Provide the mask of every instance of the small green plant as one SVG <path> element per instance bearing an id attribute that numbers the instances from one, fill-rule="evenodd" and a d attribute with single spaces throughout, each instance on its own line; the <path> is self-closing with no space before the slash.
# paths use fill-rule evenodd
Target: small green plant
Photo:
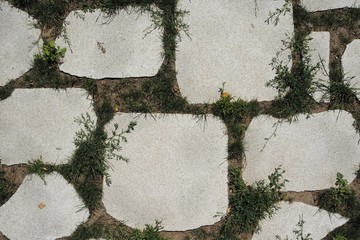
<path id="1" fill-rule="evenodd" d="M 352 190 L 348 188 L 348 183 L 346 179 L 344 179 L 342 173 L 337 173 L 335 185 L 321 194 L 319 198 L 319 202 L 320 208 L 325 209 L 331 212 L 336 212 L 340 213 L 345 216 L 350 217 L 359 217 L 360 206 L 355 194 Z"/>
<path id="2" fill-rule="evenodd" d="M 141 230 L 137 229 L 126 239 L 128 240 L 168 240 L 165 238 L 161 237 L 159 232 L 164 228 L 161 226 L 161 222 L 157 221 L 156 220 L 155 226 L 153 226 L 148 224 L 144 225 L 146 226 L 145 229 Z"/>
<path id="3" fill-rule="evenodd" d="M 279 22 L 281 16 L 285 16 L 287 13 L 291 13 L 292 11 L 292 0 L 285 0 L 285 2 L 281 8 L 275 8 L 277 9 L 273 12 L 269 12 L 269 16 L 266 20 L 265 22 L 268 24 L 272 23 L 276 26 Z"/>
<path id="4" fill-rule="evenodd" d="M 91 119 L 88 113 L 74 120 L 75 122 L 82 126 L 81 130 L 77 132 L 74 141 L 76 148 L 68 163 L 60 166 L 58 170 L 68 181 L 74 184 L 75 188 L 84 201 L 86 207 L 93 209 L 99 202 L 101 200 L 102 194 L 101 182 L 98 182 L 99 176 L 103 176 L 107 185 L 111 185 L 111 181 L 109 171 L 111 167 L 108 161 L 110 158 L 127 161 L 127 159 L 118 153 L 121 149 L 120 142 L 126 142 L 125 134 L 127 134 L 131 132 L 136 124 L 135 122 L 130 122 L 127 129 L 118 131 L 118 126 L 115 126 L 115 130 L 108 134 L 104 132 L 103 127 L 98 125 Z"/>
<path id="5" fill-rule="evenodd" d="M 311 39 L 308 35 L 301 38 L 299 37 L 295 39 L 295 37 L 283 41 L 285 49 L 281 50 L 289 49 L 300 57 L 300 62 L 294 63 L 292 68 L 289 67 L 287 62 L 280 60 L 281 51 L 280 53 L 279 51 L 270 64 L 275 72 L 275 77 L 266 84 L 266 86 L 275 88 L 278 92 L 278 95 L 272 104 L 270 114 L 274 115 L 281 118 L 291 118 L 300 113 L 306 113 L 310 111 L 313 100 L 312 97 L 315 92 L 318 88 L 318 84 L 315 80 L 315 75 L 321 68 L 321 62 L 314 65 L 311 63 L 309 42 Z"/>
<path id="6" fill-rule="evenodd" d="M 27 169 L 30 174 L 35 174 L 39 176 L 44 182 L 46 185 L 45 176 L 53 171 L 54 171 L 54 167 L 47 165 L 43 162 L 42 156 L 41 155 L 38 159 L 34 159 L 30 161 L 28 161 Z"/>
<path id="7" fill-rule="evenodd" d="M 226 122 L 231 121 L 241 121 L 246 116 L 254 117 L 254 116 L 258 115 L 260 111 L 260 107 L 259 103 L 255 100 L 251 101 L 252 102 L 247 102 L 239 98 L 235 100 L 230 93 L 226 92 L 224 88 L 225 83 L 224 82 L 222 88 L 219 88 L 220 95 L 220 99 L 216 101 L 213 105 L 213 111 L 214 115 L 218 116 Z"/>
<path id="8" fill-rule="evenodd" d="M 51 66 L 60 63 L 61 59 L 65 56 L 66 50 L 66 48 L 62 48 L 58 46 L 56 46 L 55 41 L 51 41 L 48 43 L 43 45 L 43 52 L 35 55 L 35 60 L 42 60 L 48 63 Z"/>
<path id="9" fill-rule="evenodd" d="M 295 225 L 299 228 L 294 229 L 293 231 L 296 240 L 313 240 L 313 238 L 311 238 L 311 234 L 309 233 L 304 233 L 304 226 L 306 222 L 304 221 L 302 216 L 300 216 L 299 219 L 298 223 Z M 278 235 L 276 237 L 277 240 L 282 240 L 282 238 Z M 284 240 L 289 240 L 289 238 L 287 236 Z"/>
<path id="10" fill-rule="evenodd" d="M 222 239 L 228 239 L 237 234 L 258 231 L 260 230 L 259 222 L 264 219 L 273 215 L 278 208 L 277 203 L 282 199 L 282 195 L 281 191 L 287 181 L 282 175 L 284 172 L 279 166 L 272 174 L 268 176 L 269 183 L 267 183 L 263 180 L 257 182 L 250 186 L 246 185 L 242 178 L 240 170 L 238 168 L 231 170 L 229 187 L 231 193 L 229 201 L 230 210 L 229 214 L 225 217 L 225 223 L 222 229 Z"/>
<path id="11" fill-rule="evenodd" d="M 6 202 L 10 197 L 12 193 L 11 192 L 11 188 L 14 187 L 14 183 L 13 185 L 5 176 L 5 171 L 2 170 L 1 165 L 0 166 L 0 206 Z M 0 165 L 1 163 L 1 158 L 0 160 Z"/>
<path id="12" fill-rule="evenodd" d="M 333 240 L 349 240 L 345 237 L 340 235 L 336 235 L 336 236 L 331 239 Z"/>

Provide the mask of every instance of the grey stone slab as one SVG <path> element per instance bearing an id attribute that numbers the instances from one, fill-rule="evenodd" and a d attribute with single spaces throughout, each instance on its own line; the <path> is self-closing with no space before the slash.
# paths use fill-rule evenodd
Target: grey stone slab
<path id="1" fill-rule="evenodd" d="M 29 175 L 24 181 L 17 191 L 5 204 L 0 207 L 0 231 L 12 240 L 21 240 L 36 239 L 53 240 L 57 238 L 69 235 L 73 232 L 80 223 L 86 220 L 89 214 L 87 209 L 79 211 L 83 204 L 72 186 L 63 178 L 57 174 L 53 174 L 45 177 L 46 183 L 36 175 Z"/>
<path id="2" fill-rule="evenodd" d="M 291 34 L 293 30 L 292 12 L 282 16 L 277 26 L 265 23 L 270 11 L 274 11 L 283 5 L 284 1 L 259 1 L 247 0 L 243 1 L 225 0 L 179 0 L 179 9 L 188 10 L 189 14 L 185 16 L 184 20 L 189 26 L 189 33 L 191 38 L 184 36 L 179 44 L 176 60 L 179 86 L 182 93 L 191 102 L 195 103 L 212 102 L 219 97 L 218 89 L 226 81 L 226 90 L 235 96 L 248 100 L 255 98 L 259 100 L 272 100 L 277 94 L 276 90 L 264 85 L 276 75 L 269 64 L 283 46 L 281 40 L 286 39 L 286 34 Z M 285 51 L 284 56 L 288 56 L 291 52 Z"/>
<path id="3" fill-rule="evenodd" d="M 96 118 L 92 106 L 92 102 L 85 90 L 73 88 L 68 90 L 38 89 L 18 89 L 13 92 L 12 96 L 0 102 L 0 143 L 0 156 L 2 163 L 7 164 L 27 163 L 30 159 L 36 159 L 41 156 L 46 163 L 65 163 L 72 153 L 75 148 L 73 141 L 76 132 L 80 130 L 80 126 L 73 120 L 88 112 L 94 121 Z"/>
<path id="4" fill-rule="evenodd" d="M 346 223 L 349 220 L 338 214 L 331 214 L 328 212 L 312 206 L 296 202 L 290 204 L 285 202 L 280 202 L 280 208 L 271 219 L 267 219 L 259 223 L 261 224 L 262 231 L 254 235 L 252 239 L 253 240 L 276 239 L 276 236 L 280 236 L 283 239 L 296 239 L 293 230 L 295 229 L 300 230 L 296 225 L 300 219 L 305 221 L 303 230 L 304 236 L 307 234 L 311 234 L 311 239 L 322 239 L 330 232 L 336 228 Z"/>
<path id="5" fill-rule="evenodd" d="M 330 0 L 301 0 L 301 4 L 309 11 L 319 11 L 333 9 L 348 7 L 359 7 L 360 2 L 358 1 L 360 0 L 342 0 L 338 1 Z"/>
<path id="6" fill-rule="evenodd" d="M 351 43 L 347 45 L 346 49 L 342 57 L 342 60 L 343 70 L 345 74 L 345 78 L 351 79 L 349 80 L 351 87 L 355 88 L 358 97 L 360 97 L 360 70 L 358 66 L 359 66 L 360 60 L 360 40 L 356 39 L 351 42 Z"/>
<path id="7" fill-rule="evenodd" d="M 1 24 L 0 33 L 0 86 L 4 85 L 11 80 L 19 77 L 31 68 L 33 57 L 34 54 L 39 52 L 39 48 L 36 43 L 40 38 L 40 30 L 36 28 L 32 25 L 36 22 L 26 13 L 13 7 L 4 0 L 0 0 L 0 20 Z"/>
<path id="8" fill-rule="evenodd" d="M 360 162 L 360 149 L 358 144 L 359 138 L 352 125 L 354 120 L 350 114 L 344 111 L 329 111 L 325 113 L 313 114 L 308 120 L 306 115 L 299 115 L 298 121 L 292 123 L 284 122 L 276 128 L 277 119 L 272 117 L 262 115 L 253 119 L 245 135 L 244 141 L 247 145 L 246 158 L 246 166 L 243 173 L 243 176 L 246 182 L 251 183 L 264 179 L 273 172 L 275 168 L 281 165 L 285 172 L 284 177 L 290 181 L 286 185 L 286 190 L 293 191 L 315 190 L 329 188 L 335 184 L 337 172 L 341 172 L 350 183 L 355 177 L 354 173 L 357 169 Z M 276 135 L 272 135 L 276 129 Z M 269 141 L 265 140 L 270 137 Z"/>
<path id="9" fill-rule="evenodd" d="M 68 49 L 64 59 L 64 63 L 60 67 L 61 70 L 68 73 L 79 76 L 84 76 L 98 79 L 108 77 L 115 77 L 119 78 L 128 77 L 151 76 L 155 75 L 158 71 L 162 63 L 161 52 L 162 43 L 159 29 L 147 34 L 151 29 L 152 22 L 148 13 L 138 13 L 133 10 L 129 9 L 129 11 L 122 10 L 113 19 L 108 17 L 97 10 L 92 13 L 75 12 L 71 12 L 66 19 L 67 24 L 66 28 L 68 40 L 71 42 L 71 52 L 64 38 L 57 39 L 57 43 Z"/>
<path id="10" fill-rule="evenodd" d="M 128 143 L 124 144 L 121 154 L 130 159 L 129 163 L 110 160 L 114 171 L 110 173 L 113 181 L 111 187 L 104 186 L 104 203 L 108 213 L 132 227 L 143 228 L 145 224 L 154 224 L 156 219 L 162 221 L 165 230 L 178 231 L 197 228 L 204 225 L 209 225 L 216 222 L 221 218 L 213 216 L 220 212 L 225 213 L 228 206 L 227 167 L 227 136 L 224 135 L 226 127 L 220 120 L 209 115 L 206 122 L 199 122 L 190 115 L 178 115 L 170 114 L 162 115 L 156 114 L 154 119 L 149 114 L 146 118 L 142 116 L 136 119 L 138 124 L 133 132 L 128 135 Z M 114 123 L 118 123 L 120 127 L 124 127 L 137 115 L 127 114 L 117 114 L 106 128 L 109 132 Z"/>

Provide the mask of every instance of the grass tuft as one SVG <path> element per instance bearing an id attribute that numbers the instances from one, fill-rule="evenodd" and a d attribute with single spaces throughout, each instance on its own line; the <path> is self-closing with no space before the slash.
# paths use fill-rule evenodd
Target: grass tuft
<path id="1" fill-rule="evenodd" d="M 225 223 L 222 229 L 222 239 L 227 239 L 238 234 L 257 231 L 260 229 L 259 222 L 264 219 L 273 215 L 278 208 L 277 203 L 282 199 L 282 195 L 281 191 L 287 181 L 282 175 L 284 172 L 279 168 L 275 168 L 275 172 L 268 176 L 269 181 L 268 185 L 264 180 L 256 182 L 256 183 L 250 186 L 246 185 L 242 178 L 240 169 L 234 169 L 230 171 L 230 181 L 229 185 L 231 194 L 229 199 L 230 213 L 225 218 Z"/>

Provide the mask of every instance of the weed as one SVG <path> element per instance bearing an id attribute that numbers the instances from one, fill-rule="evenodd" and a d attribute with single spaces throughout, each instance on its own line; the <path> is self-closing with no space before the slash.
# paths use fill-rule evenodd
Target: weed
<path id="1" fill-rule="evenodd" d="M 66 10 L 67 8 L 68 0 L 44 0 L 40 1 L 36 1 L 36 4 L 34 4 L 29 13 L 33 15 L 37 20 L 39 25 L 42 26 L 49 25 L 47 26 L 52 26 L 61 27 L 63 18 L 65 17 Z"/>
<path id="2" fill-rule="evenodd" d="M 329 85 L 322 84 L 320 87 L 322 92 L 323 92 L 323 99 L 330 99 L 331 104 L 332 108 L 335 108 L 344 109 L 346 105 L 351 104 L 355 99 L 356 101 L 356 94 L 358 90 L 355 86 L 350 82 L 353 77 L 346 77 L 342 74 L 341 77 L 340 81 L 331 81 Z"/>
<path id="3" fill-rule="evenodd" d="M 54 166 L 48 165 L 43 162 L 42 156 L 41 155 L 38 159 L 34 159 L 30 161 L 28 161 L 27 169 L 30 174 L 35 174 L 39 176 L 44 182 L 46 185 L 45 176 L 46 175 L 54 171 L 55 170 Z"/>
<path id="4" fill-rule="evenodd" d="M 239 98 L 235 100 L 229 93 L 224 90 L 224 82 L 223 87 L 219 89 L 220 95 L 220 99 L 215 102 L 212 108 L 214 115 L 218 116 L 226 122 L 231 121 L 242 121 L 244 117 L 248 116 L 253 117 L 259 114 L 260 110 L 260 106 L 258 102 L 254 100 L 247 102 Z"/>
<path id="5" fill-rule="evenodd" d="M 10 189 L 14 187 L 14 184 L 7 180 L 7 179 L 5 176 L 5 171 L 2 170 L 0 165 L 0 205 L 0 206 L 4 204 L 11 196 L 11 194 Z M 0 164 L 1 164 L 1 158 L 0 160 Z"/>
<path id="6" fill-rule="evenodd" d="M 124 135 L 131 132 L 136 124 L 135 122 L 130 122 L 126 130 L 117 131 L 119 126 L 115 125 L 115 130 L 108 135 L 91 119 L 89 113 L 74 120 L 80 125 L 82 125 L 82 129 L 76 133 L 76 136 L 74 142 L 76 149 L 69 160 L 67 164 L 63 165 L 59 168 L 59 172 L 69 181 L 74 183 L 79 195 L 83 198 L 86 207 L 94 208 L 102 196 L 102 191 L 100 186 L 96 183 L 99 175 L 104 177 L 107 185 L 111 184 L 110 174 L 109 173 L 110 165 L 107 159 L 113 159 L 126 161 L 128 160 L 118 153 L 116 153 L 121 150 L 120 142 L 126 142 L 126 138 Z"/>
<path id="7" fill-rule="evenodd" d="M 319 204 L 320 208 L 324 209 L 331 212 L 337 212 L 347 217 L 351 218 L 355 218 L 360 217 L 360 203 L 357 199 L 354 191 L 348 188 L 348 183 L 346 179 L 344 179 L 342 173 L 337 173 L 335 186 L 324 192 L 320 195 L 319 200 Z"/>
<path id="8" fill-rule="evenodd" d="M 161 237 L 159 233 L 163 228 L 161 225 L 161 223 L 162 222 L 156 221 L 155 226 L 150 225 L 146 224 L 145 229 L 141 230 L 137 229 L 128 237 L 128 240 L 168 240 L 165 238 Z"/>
<path id="9" fill-rule="evenodd" d="M 269 182 L 267 185 L 263 179 L 248 187 L 242 179 L 240 169 L 234 169 L 230 171 L 230 180 L 229 187 L 232 194 L 229 199 L 229 204 L 231 209 L 229 214 L 225 218 L 225 223 L 222 229 L 223 238 L 226 239 L 234 235 L 242 233 L 258 231 L 260 230 L 259 222 L 264 219 L 273 215 L 278 208 L 277 204 L 282 198 L 281 189 L 284 187 L 287 180 L 282 177 L 283 172 L 280 167 L 275 169 L 275 172 L 268 176 Z"/>
<path id="10" fill-rule="evenodd" d="M 119 223 L 115 228 L 115 229 L 110 228 L 108 225 L 102 223 L 98 223 L 96 222 L 90 226 L 86 226 L 86 224 L 83 224 L 79 226 L 76 230 L 71 236 L 66 239 L 71 240 L 86 240 L 92 238 L 98 239 L 103 238 L 107 239 L 108 240 L 126 240 L 128 235 L 130 234 L 123 224 Z"/>
<path id="11" fill-rule="evenodd" d="M 285 2 L 281 8 L 275 8 L 277 9 L 273 12 L 269 12 L 269 16 L 266 20 L 265 22 L 268 24 L 272 23 L 276 26 L 277 25 L 279 21 L 281 16 L 285 16 L 287 13 L 291 13 L 292 9 L 292 0 L 285 0 Z"/>
<path id="12" fill-rule="evenodd" d="M 14 88 L 12 82 L 7 83 L 5 86 L 0 86 L 0 101 L 5 99 L 11 96 L 11 95 L 14 90 Z"/>
<path id="13" fill-rule="evenodd" d="M 293 232 L 296 238 L 296 240 L 314 240 L 311 238 L 311 234 L 307 233 L 306 235 L 304 232 L 304 227 L 305 221 L 304 221 L 302 216 L 300 216 L 299 219 L 298 223 L 295 225 L 299 228 L 294 229 Z M 276 239 L 281 240 L 283 239 L 281 237 L 277 235 L 276 238 Z M 289 238 L 287 237 L 283 240 L 289 240 Z"/>
<path id="14" fill-rule="evenodd" d="M 65 76 L 61 76 L 60 72 L 58 69 L 57 65 L 61 62 L 61 58 L 65 56 L 66 49 L 55 45 L 55 42 L 52 41 L 48 44 L 44 44 L 43 49 L 43 53 L 35 54 L 34 59 L 33 67 L 31 71 L 28 75 L 25 75 L 25 80 L 29 82 L 36 87 L 48 87 L 59 88 L 66 85 L 70 82 L 70 78 Z"/>
<path id="15" fill-rule="evenodd" d="M 311 98 L 317 89 L 318 84 L 314 81 L 317 71 L 322 67 L 320 62 L 315 65 L 311 65 L 309 42 L 312 39 L 308 36 L 306 36 L 301 40 L 297 40 L 294 38 L 282 41 L 286 49 L 289 49 L 300 56 L 300 61 L 293 65 L 292 69 L 289 68 L 287 63 L 279 59 L 281 52 L 278 52 L 276 56 L 272 60 L 271 65 L 276 74 L 274 78 L 267 83 L 266 86 L 273 87 L 278 91 L 278 95 L 272 104 L 270 111 L 273 116 L 284 118 L 290 118 L 299 113 L 309 112 L 311 107 L 312 99 Z"/>
<path id="16" fill-rule="evenodd" d="M 43 52 L 40 54 L 36 54 L 35 56 L 35 60 L 38 59 L 40 59 L 47 62 L 50 66 L 52 66 L 56 64 L 59 64 L 61 60 L 65 55 L 66 51 L 66 48 L 62 48 L 58 46 L 56 46 L 55 41 L 51 41 L 48 43 L 43 45 Z"/>
<path id="17" fill-rule="evenodd" d="M 84 83 L 83 84 L 83 88 L 87 91 L 89 95 L 93 95 L 97 90 L 97 85 L 96 80 L 92 79 L 87 79 L 89 78 L 85 79 Z"/>

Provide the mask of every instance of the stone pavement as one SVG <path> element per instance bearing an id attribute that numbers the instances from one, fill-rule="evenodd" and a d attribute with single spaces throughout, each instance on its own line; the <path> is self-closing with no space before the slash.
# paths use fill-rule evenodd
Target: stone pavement
<path id="1" fill-rule="evenodd" d="M 340 235 L 349 239 L 359 239 L 360 197 L 360 104 L 356 90 L 359 81 L 360 13 L 357 1 L 295 0 L 214 0 L 128 1 L 128 5 L 107 5 L 110 1 L 70 1 L 60 0 L 38 3 L 30 1 L 0 0 L 0 240 L 55 239 L 129 239 L 134 229 L 142 229 L 161 221 L 161 236 L 168 239 L 277 239 L 296 239 L 294 231 L 304 219 L 304 234 L 309 233 L 313 239 L 331 239 Z M 255 213 L 270 201 L 267 197 L 281 190 L 281 201 L 275 204 L 276 212 L 258 217 Z M 274 191 L 274 179 L 268 178 L 279 165 L 283 171 L 282 176 L 289 181 Z M 246 231 L 237 227 L 246 225 L 247 221 L 254 221 L 256 226 Z M 43 21 L 44 10 L 54 9 Z M 237 202 L 243 203 L 238 213 L 234 211 Z M 233 173 L 241 169 L 239 180 Z M 274 86 L 268 86 L 271 79 L 276 79 Z M 254 214 L 246 220 L 247 210 Z M 251 190 L 258 191 L 252 200 Z M 67 52 L 61 57 L 63 47 Z M 341 195 L 331 196 L 334 191 Z"/>

